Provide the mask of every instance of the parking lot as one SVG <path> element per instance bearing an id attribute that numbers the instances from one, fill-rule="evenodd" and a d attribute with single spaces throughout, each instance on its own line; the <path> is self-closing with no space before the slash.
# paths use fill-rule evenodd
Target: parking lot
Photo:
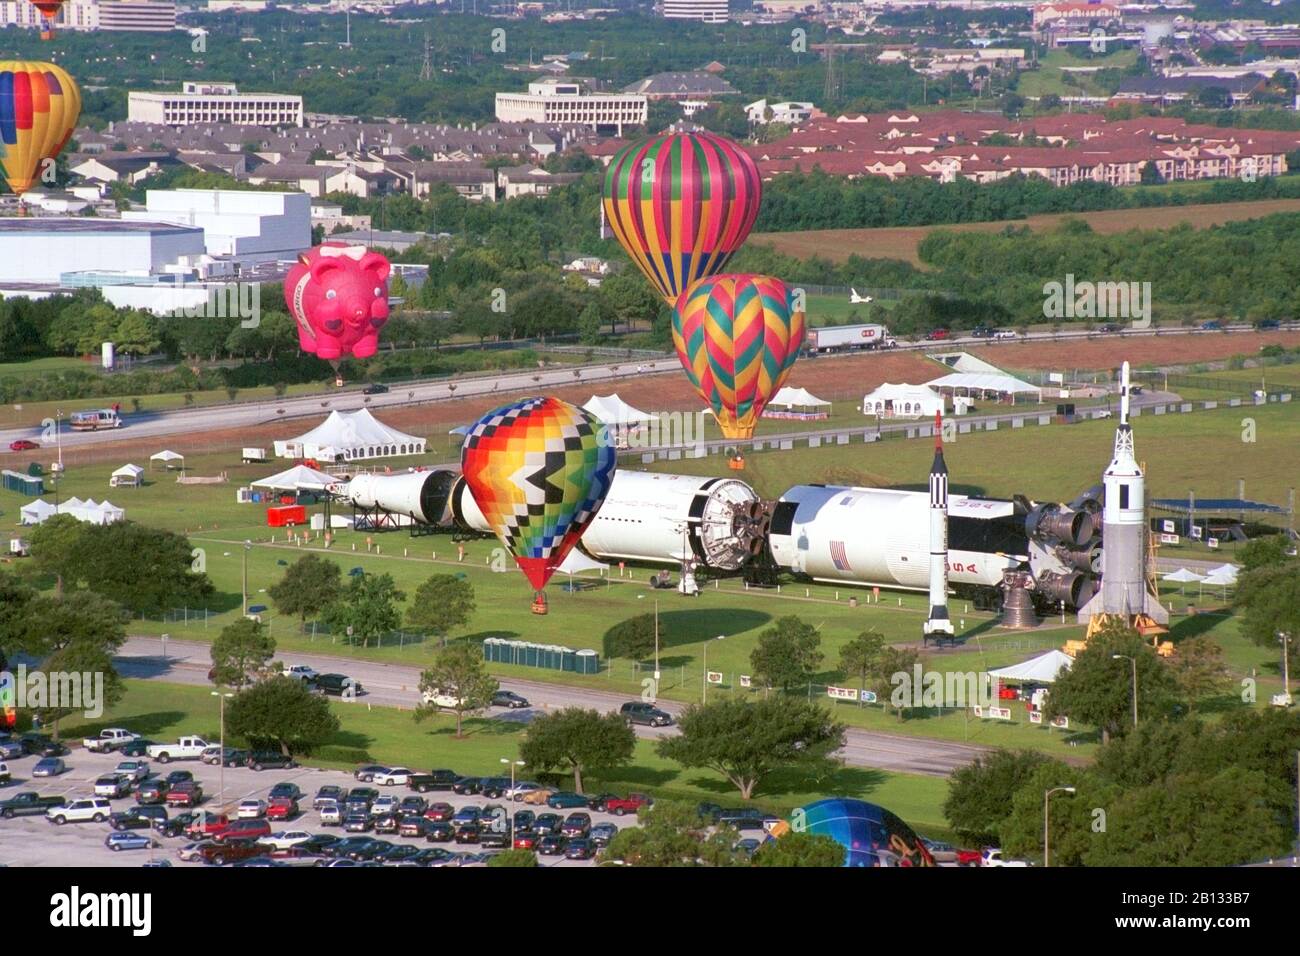
<path id="1" fill-rule="evenodd" d="M 192 841 L 186 836 L 166 837 L 153 830 L 135 830 L 130 832 L 150 835 L 158 845 L 152 849 L 113 851 L 104 845 L 105 836 L 113 832 L 108 822 L 68 823 L 62 827 L 49 822 L 43 814 L 0 820 L 0 864 L 11 866 L 139 866 L 153 859 L 166 859 L 174 866 L 202 866 L 206 864 L 180 861 L 175 851 Z M 238 802 L 251 797 L 265 800 L 271 788 L 281 782 L 295 783 L 305 794 L 298 817 L 287 821 L 270 820 L 271 831 L 296 830 L 347 837 L 340 826 L 321 826 L 311 803 L 319 787 L 333 785 L 348 789 L 363 785 L 400 798 L 414 793 L 405 786 L 381 786 L 356 781 L 350 772 L 303 767 L 256 772 L 239 766 L 224 768 L 224 799 L 221 794 L 221 769 L 194 759 L 163 764 L 151 762 L 150 773 L 163 776 L 174 770 L 189 770 L 202 785 L 206 797 L 200 808 L 211 813 L 228 812 L 233 819 Z M 0 801 L 28 791 L 70 799 L 93 796 L 95 780 L 111 773 L 123 758 L 118 753 L 96 754 L 77 747 L 64 759 L 69 771 L 55 778 L 31 779 L 30 770 L 39 758 L 31 756 L 7 760 L 13 779 L 9 785 L 0 787 Z M 430 802 L 447 802 L 458 810 L 468 805 L 502 804 L 512 813 L 526 804 L 436 790 L 422 795 Z M 472 844 L 436 843 L 392 834 L 368 834 L 395 844 L 408 844 L 421 848 L 438 846 L 457 853 L 487 852 Z M 541 866 L 590 866 L 594 861 L 537 855 Z M 626 827 L 635 819 L 589 810 L 593 826 L 604 822 Z M 125 810 L 137 804 L 133 793 L 110 801 L 114 812 Z M 532 811 L 547 812 L 546 806 L 528 806 Z M 564 818 L 571 811 L 555 810 Z M 168 810 L 172 817 L 183 810 Z"/>

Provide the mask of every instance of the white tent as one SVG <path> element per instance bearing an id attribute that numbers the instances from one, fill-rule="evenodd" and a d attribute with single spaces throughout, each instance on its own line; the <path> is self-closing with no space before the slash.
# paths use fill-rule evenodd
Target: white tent
<path id="1" fill-rule="evenodd" d="M 49 517 L 59 512 L 53 504 L 39 498 L 20 507 L 20 525 L 36 525 L 41 523 Z"/>
<path id="2" fill-rule="evenodd" d="M 955 397 L 957 390 L 962 390 L 966 395 L 992 393 L 1000 395 L 1030 394 L 1041 398 L 1041 388 L 1009 375 L 977 372 L 955 372 L 925 383 L 933 389 L 952 389 Z"/>
<path id="3" fill-rule="evenodd" d="M 626 402 L 616 393 L 605 396 L 593 395 L 582 407 L 607 425 L 634 424 L 656 420 L 656 416 L 640 410 Z"/>
<path id="4" fill-rule="evenodd" d="M 74 497 L 55 506 L 40 498 L 20 508 L 20 523 L 26 525 L 40 524 L 55 514 L 67 514 L 82 521 L 97 524 L 107 524 L 122 520 L 125 516 L 124 510 L 106 501 L 98 503 L 91 499 L 83 501 Z"/>
<path id="5" fill-rule="evenodd" d="M 100 503 L 89 500 L 80 514 L 73 515 L 82 520 L 97 524 L 107 524 L 122 520 L 125 515 L 123 509 L 112 504 L 106 500 Z"/>
<path id="6" fill-rule="evenodd" d="M 338 481 L 334 476 L 302 465 L 297 465 L 284 471 L 260 480 L 251 482 L 252 487 L 265 488 L 275 491 L 319 491 Z"/>
<path id="7" fill-rule="evenodd" d="M 557 570 L 571 575 L 575 573 L 591 570 L 605 570 L 609 568 L 608 564 L 594 560 L 576 548 L 573 548 L 558 567 Z"/>
<path id="8" fill-rule="evenodd" d="M 820 399 L 803 388 L 794 388 L 784 385 L 771 400 L 769 406 L 780 406 L 788 408 L 795 407 L 815 407 L 830 406 L 831 402 Z"/>
<path id="9" fill-rule="evenodd" d="M 183 467 L 184 456 L 171 450 L 164 450 L 151 456 L 150 459 L 152 468 L 152 462 L 162 462 L 164 466 L 170 468 L 176 462 L 181 462 Z"/>
<path id="10" fill-rule="evenodd" d="M 406 434 L 383 424 L 373 417 L 367 408 L 351 412 L 333 411 L 323 423 L 308 432 L 293 439 L 274 442 L 275 454 L 283 458 L 322 458 L 332 461 L 350 461 L 375 458 L 421 454 L 425 453 L 426 439 Z"/>
<path id="11" fill-rule="evenodd" d="M 885 383 L 863 398 L 862 409 L 864 415 L 886 418 L 931 417 L 944 411 L 945 404 L 943 396 L 927 386 L 921 385 Z"/>
<path id="12" fill-rule="evenodd" d="M 1203 584 L 1223 588 L 1236 585 L 1237 581 L 1238 570 L 1235 566 L 1228 564 L 1213 569 L 1203 580 Z"/>
<path id="13" fill-rule="evenodd" d="M 1000 679 L 1025 682 L 1046 683 L 1054 682 L 1061 672 L 1071 668 L 1073 661 L 1068 655 L 1058 649 L 1054 649 L 1042 655 L 1014 665 L 989 671 L 989 676 Z"/>
<path id="14" fill-rule="evenodd" d="M 110 487 L 121 487 L 126 486 L 135 487 L 141 485 L 144 472 L 142 467 L 132 464 L 126 464 L 112 472 L 110 479 Z"/>
<path id="15" fill-rule="evenodd" d="M 1161 576 L 1161 580 L 1177 583 L 1193 583 L 1205 581 L 1204 577 L 1186 568 L 1180 568 L 1175 571 Z"/>

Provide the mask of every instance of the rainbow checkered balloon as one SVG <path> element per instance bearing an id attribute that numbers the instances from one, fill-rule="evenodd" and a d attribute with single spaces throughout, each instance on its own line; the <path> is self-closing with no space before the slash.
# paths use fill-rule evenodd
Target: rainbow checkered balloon
<path id="1" fill-rule="evenodd" d="M 691 383 L 714 412 L 726 438 L 750 439 L 765 406 L 785 382 L 799 353 L 804 335 L 804 312 L 797 310 L 795 297 L 780 279 L 761 275 L 731 274 L 703 278 L 689 287 L 678 300 L 672 314 L 672 333 L 677 355 Z"/>
<path id="2" fill-rule="evenodd" d="M 588 411 L 553 397 L 534 397 L 498 408 L 481 417 L 470 429 L 462 450 L 462 471 L 476 505 L 535 589 L 540 591 L 596 515 L 610 488 L 616 467 L 616 447 L 605 426 Z"/>
<path id="3" fill-rule="evenodd" d="M 602 204 L 608 226 L 632 260 L 671 307 L 682 291 L 696 279 L 719 273 L 747 237 L 757 217 L 761 201 L 762 185 L 756 163 L 744 149 L 725 137 L 702 131 L 664 134 L 626 146 L 613 157 L 606 172 Z"/>

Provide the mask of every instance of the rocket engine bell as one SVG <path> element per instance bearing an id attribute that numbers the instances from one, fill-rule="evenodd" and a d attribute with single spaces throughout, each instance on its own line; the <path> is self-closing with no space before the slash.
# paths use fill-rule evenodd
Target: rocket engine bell
<path id="1" fill-rule="evenodd" d="M 363 509 L 377 509 L 406 516 L 421 524 L 443 526 L 450 524 L 449 503 L 452 489 L 457 477 L 452 471 L 438 470 L 393 475 L 357 474 L 347 485 L 346 496 L 357 507 Z"/>

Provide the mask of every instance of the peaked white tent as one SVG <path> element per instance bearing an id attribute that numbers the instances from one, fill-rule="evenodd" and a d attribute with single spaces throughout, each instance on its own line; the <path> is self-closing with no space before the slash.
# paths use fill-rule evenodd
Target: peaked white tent
<path id="1" fill-rule="evenodd" d="M 155 454 L 150 457 L 151 467 L 153 462 L 162 462 L 165 467 L 169 468 L 173 467 L 174 463 L 180 462 L 183 468 L 184 456 L 171 450 L 164 450 Z"/>
<path id="2" fill-rule="evenodd" d="M 952 389 L 955 397 L 958 390 L 964 390 L 965 395 L 993 393 L 997 395 L 1005 395 L 1028 394 L 1041 397 L 1042 388 L 1006 374 L 981 372 L 954 372 L 931 381 L 926 384 L 933 389 Z"/>
<path id="3" fill-rule="evenodd" d="M 303 465 L 297 465 L 284 471 L 260 480 L 249 483 L 252 487 L 265 488 L 275 491 L 319 491 L 338 480 L 334 476 Z"/>
<path id="4" fill-rule="evenodd" d="M 57 507 L 39 498 L 20 508 L 20 523 L 24 525 L 38 525 L 55 514 L 67 514 L 82 521 L 97 524 L 107 524 L 122 520 L 125 516 L 124 510 L 106 501 L 98 503 L 91 499 L 84 501 L 74 497 L 60 503 Z"/>
<path id="5" fill-rule="evenodd" d="M 284 458 L 314 458 L 332 461 L 350 461 L 375 458 L 421 454 L 425 453 L 426 439 L 410 435 L 387 426 L 375 419 L 367 408 L 350 412 L 333 411 L 322 424 L 295 439 L 274 442 L 276 456 Z"/>
<path id="6" fill-rule="evenodd" d="M 144 471 L 142 467 L 132 464 L 126 464 L 112 472 L 110 479 L 110 487 L 138 487 L 142 482 Z"/>
<path id="7" fill-rule="evenodd" d="M 1074 660 L 1058 649 L 1054 649 L 1042 655 L 1014 665 L 989 671 L 990 676 L 998 679 L 1040 683 L 1050 683 L 1055 681 L 1062 671 L 1070 669 Z"/>
<path id="8" fill-rule="evenodd" d="M 557 570 L 571 575 L 575 573 L 591 570 L 605 570 L 609 568 L 608 564 L 593 559 L 574 547 L 558 567 Z"/>
<path id="9" fill-rule="evenodd" d="M 49 517 L 58 513 L 58 509 L 51 503 L 39 498 L 20 507 L 20 525 L 36 525 L 41 523 Z"/>
<path id="10" fill-rule="evenodd" d="M 931 418 L 936 414 L 944 411 L 945 401 L 943 396 L 926 385 L 916 385 L 905 383 L 895 384 L 886 382 L 863 398 L 862 411 L 864 415 L 886 418 Z"/>
<path id="11" fill-rule="evenodd" d="M 594 395 L 581 407 L 608 425 L 636 424 L 656 420 L 656 416 L 638 409 L 625 401 L 616 393 L 605 396 Z"/>
<path id="12" fill-rule="evenodd" d="M 1204 577 L 1186 568 L 1180 568 L 1175 571 L 1161 576 L 1161 580 L 1177 583 L 1195 583 L 1205 581 Z"/>
<path id="13" fill-rule="evenodd" d="M 774 406 L 781 406 L 786 408 L 797 407 L 830 407 L 831 402 L 820 399 L 804 388 L 794 388 L 784 385 L 776 394 L 769 403 L 769 407 Z"/>

